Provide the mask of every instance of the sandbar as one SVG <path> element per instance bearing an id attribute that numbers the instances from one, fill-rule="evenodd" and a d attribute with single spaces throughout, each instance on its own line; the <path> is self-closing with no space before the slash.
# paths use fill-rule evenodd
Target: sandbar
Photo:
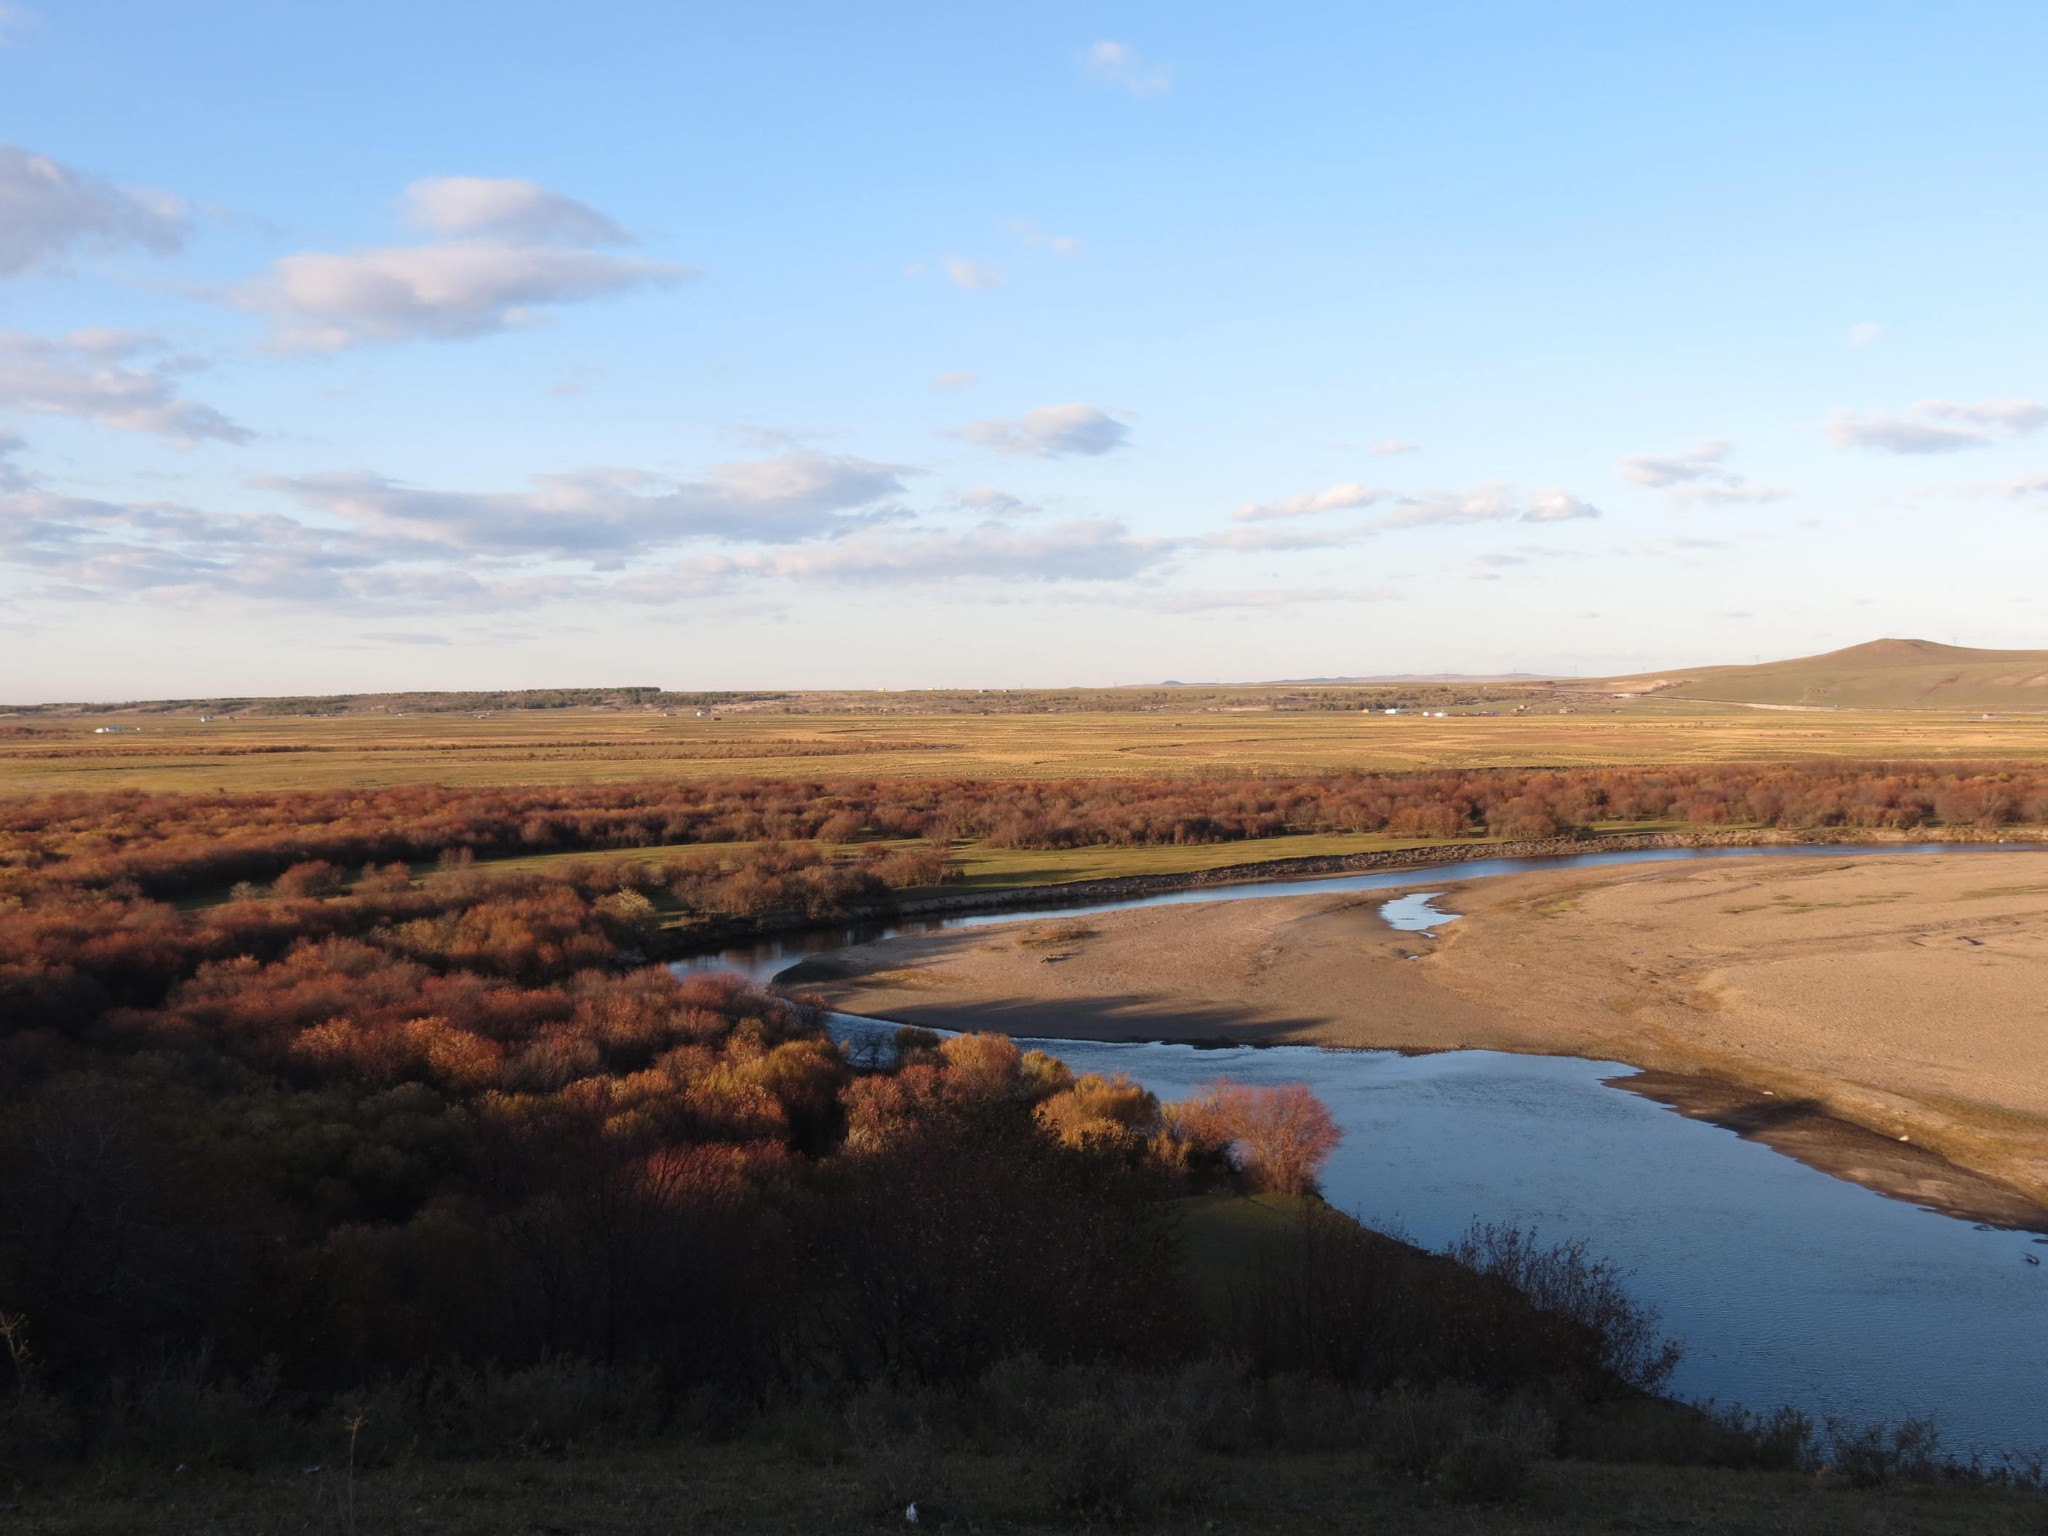
<path id="1" fill-rule="evenodd" d="M 781 979 L 843 1010 L 928 1026 L 1066 1038 L 1316 1045 L 1425 1051 L 1477 1048 L 1606 1059 L 1647 1070 L 1628 1086 L 1886 1192 L 2001 1224 L 2048 1228 L 2048 851 L 1863 855 L 1720 860 L 1511 875 L 1459 883 L 1416 877 L 1457 920 L 1426 936 L 1393 931 L 1378 915 L 1389 892 L 1201 903 L 1033 921 L 882 941 L 807 962 Z"/>

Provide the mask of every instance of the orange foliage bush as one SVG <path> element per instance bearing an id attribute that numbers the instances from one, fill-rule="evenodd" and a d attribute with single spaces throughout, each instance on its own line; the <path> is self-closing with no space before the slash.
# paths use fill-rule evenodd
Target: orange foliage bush
<path id="1" fill-rule="evenodd" d="M 1327 1108 L 1303 1083 L 1264 1088 L 1218 1079 L 1181 1106 L 1177 1122 L 1181 1135 L 1194 1145 L 1226 1148 L 1232 1160 L 1262 1191 L 1302 1195 L 1313 1192 L 1320 1173 L 1342 1138 Z"/>

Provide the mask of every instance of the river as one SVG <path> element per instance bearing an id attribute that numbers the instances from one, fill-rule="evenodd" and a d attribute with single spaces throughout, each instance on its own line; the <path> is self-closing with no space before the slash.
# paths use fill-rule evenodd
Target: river
<path id="1" fill-rule="evenodd" d="M 2048 1238 L 1984 1228 L 1881 1196 L 1603 1082 L 1633 1072 L 1623 1064 L 1473 1051 L 1418 1056 L 1300 1047 L 1201 1049 L 1179 1045 L 1034 1040 L 1079 1071 L 1125 1071 L 1165 1098 L 1222 1075 L 1253 1083 L 1305 1082 L 1325 1101 L 1346 1135 L 1323 1180 L 1332 1204 L 1426 1246 L 1441 1246 L 1478 1220 L 1534 1224 L 1550 1238 L 1578 1238 L 1632 1271 L 1631 1291 L 1657 1308 L 1686 1353 L 1671 1386 L 1680 1395 L 1765 1409 L 1783 1403 L 1854 1422 L 1931 1417 L 1952 1452 L 2048 1449 L 2048 1262 Z M 1166 904 L 1416 888 L 1383 915 L 1414 931 L 1454 918 L 1426 900 L 1447 883 L 1506 873 L 1679 859 L 1845 853 L 1833 846 L 1638 851 L 1523 860 L 1478 860 L 1420 870 L 1206 888 L 1111 903 L 949 918 L 800 935 L 682 963 L 681 969 L 737 969 L 764 981 L 807 956 L 883 937 Z M 844 1035 L 891 1027 L 841 1014 L 834 1022 Z M 1855 853 L 1953 851 L 1954 844 L 1855 848 Z"/>

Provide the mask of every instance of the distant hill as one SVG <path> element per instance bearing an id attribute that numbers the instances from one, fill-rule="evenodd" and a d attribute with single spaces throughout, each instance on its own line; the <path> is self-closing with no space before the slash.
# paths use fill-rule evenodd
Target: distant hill
<path id="1" fill-rule="evenodd" d="M 1987 711 L 2048 709 L 2048 650 L 1990 650 L 1951 646 L 1923 640 L 1886 638 L 1815 656 L 1747 666 L 1712 667 L 1604 680 L 1600 689 L 1666 698 L 1786 706 L 1868 708 L 1955 708 Z"/>

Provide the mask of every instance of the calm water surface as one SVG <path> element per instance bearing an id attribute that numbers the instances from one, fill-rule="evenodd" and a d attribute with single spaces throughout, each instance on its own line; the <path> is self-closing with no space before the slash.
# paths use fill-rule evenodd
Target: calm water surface
<path id="1" fill-rule="evenodd" d="M 1182 1045 L 1033 1041 L 1080 1071 L 1124 1071 L 1167 1098 L 1222 1075 L 1253 1083 L 1306 1082 L 1324 1099 L 1346 1134 L 1324 1180 L 1332 1203 L 1428 1246 L 1442 1246 L 1477 1219 L 1532 1223 L 1554 1238 L 1577 1237 L 1636 1272 L 1631 1290 L 1663 1311 L 1665 1328 L 1686 1347 L 1673 1387 L 1684 1395 L 1767 1408 L 1783 1402 L 1856 1420 L 1932 1416 L 1951 1450 L 2048 1449 L 2048 1266 L 2024 1262 L 2048 1251 L 2029 1234 L 1991 1231 L 1884 1198 L 1603 1082 L 1633 1069 L 1574 1059 L 1463 1051 L 1421 1057 L 1297 1047 L 1200 1050 Z M 1432 869 L 1183 892 L 1131 901 L 811 935 L 687 963 L 687 969 L 739 969 L 763 979 L 806 956 L 873 938 L 1153 905 L 1400 888 L 1501 873 L 1687 858 L 1845 852 L 1824 847 L 1599 854 L 1548 860 L 1480 860 Z M 1418 891 L 1391 914 L 1416 932 L 1452 919 Z M 894 1028 L 840 1014 L 838 1030 L 853 1035 Z"/>

